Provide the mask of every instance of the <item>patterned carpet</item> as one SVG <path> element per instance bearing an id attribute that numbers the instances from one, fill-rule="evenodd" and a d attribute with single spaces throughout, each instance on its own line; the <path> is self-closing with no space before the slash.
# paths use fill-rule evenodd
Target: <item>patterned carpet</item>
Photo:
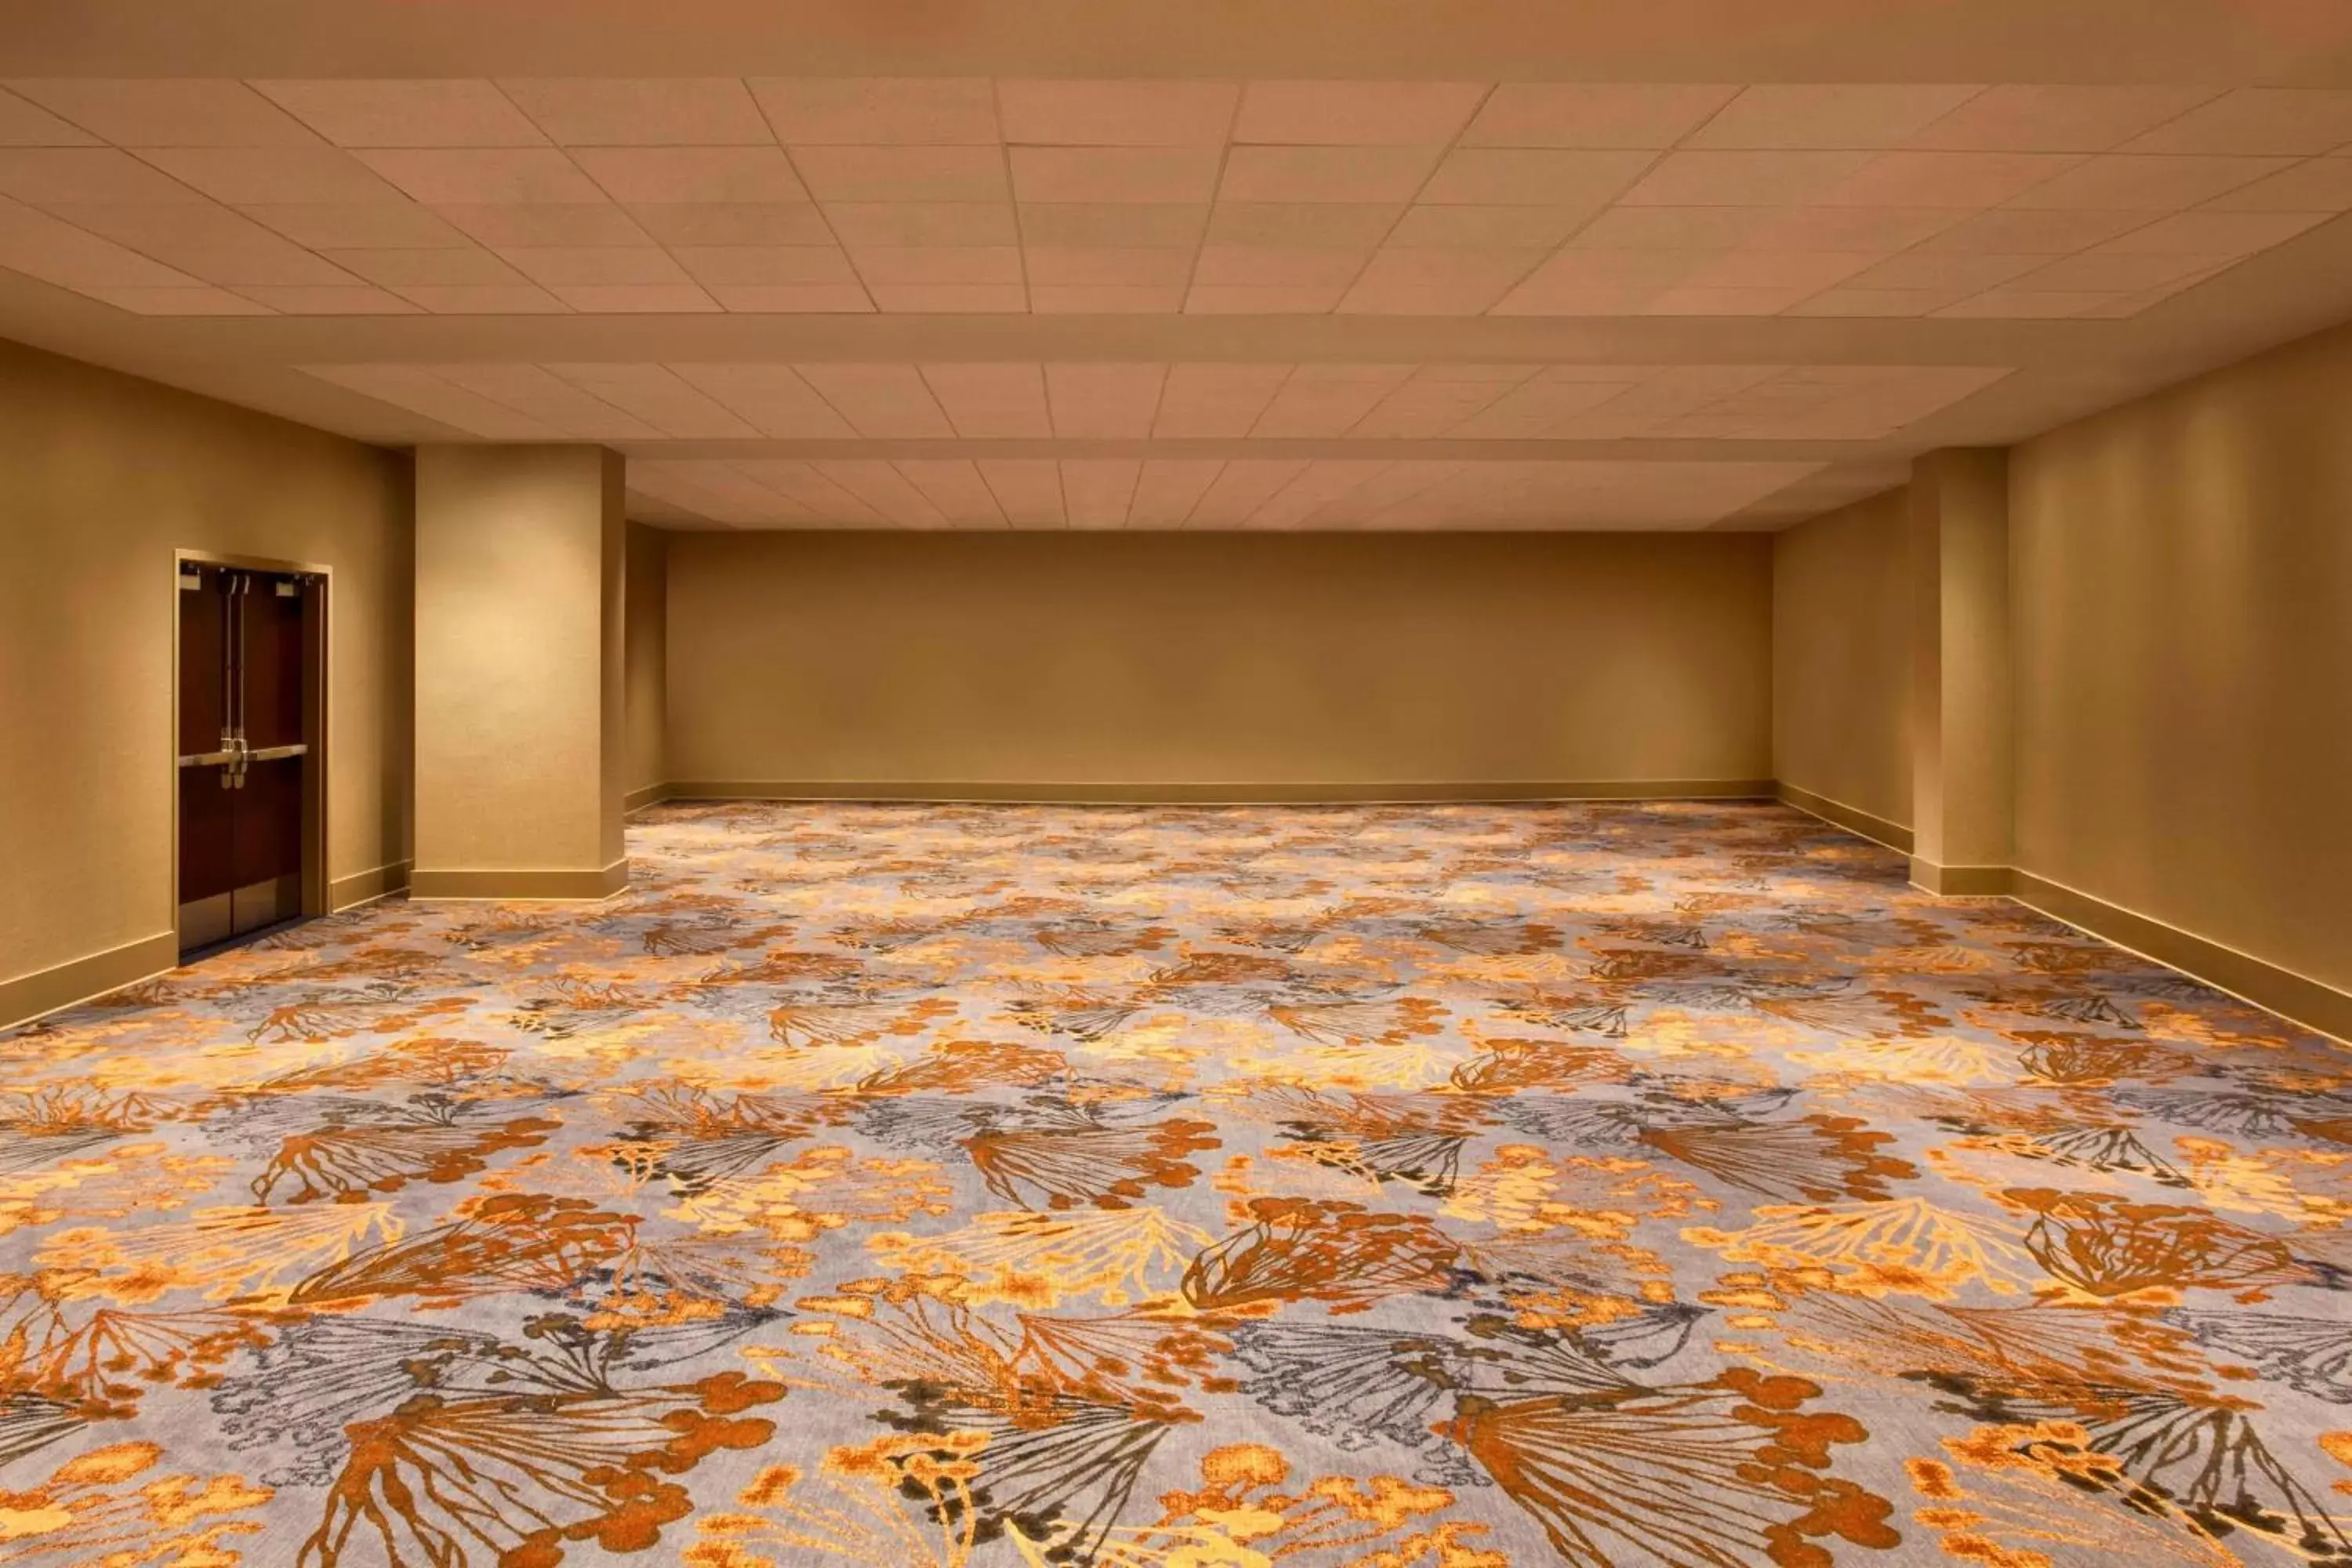
<path id="1" fill-rule="evenodd" d="M 0 1038 L 0 1565 L 524 1568 L 606 1563 L 886 1568 L 1455 1568 L 2352 1562 L 2352 1054 L 2010 904 L 1916 895 L 1895 857 L 1780 807 L 1173 808 L 666 806 L 632 826 L 636 889 L 594 909 L 391 902 L 309 926 Z"/>

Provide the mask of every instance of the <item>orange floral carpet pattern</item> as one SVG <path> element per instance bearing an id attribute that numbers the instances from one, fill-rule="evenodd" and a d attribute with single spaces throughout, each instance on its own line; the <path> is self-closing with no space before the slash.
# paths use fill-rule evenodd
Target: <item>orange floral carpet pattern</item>
<path id="1" fill-rule="evenodd" d="M 2352 1563 L 2352 1054 L 2011 904 L 1917 895 L 1893 856 L 1781 808 L 1742 805 L 1200 809 L 682 805 L 633 824 L 635 889 L 594 908 L 389 902 L 293 931 L 0 1037 L 0 1565 L 541 1568 L 609 1563 L 725 1568 L 1431 1568 Z"/>

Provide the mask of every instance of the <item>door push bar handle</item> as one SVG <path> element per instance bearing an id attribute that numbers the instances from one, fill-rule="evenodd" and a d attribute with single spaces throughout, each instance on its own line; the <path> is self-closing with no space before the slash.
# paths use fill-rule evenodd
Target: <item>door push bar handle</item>
<path id="1" fill-rule="evenodd" d="M 222 776 L 222 788 L 242 788 L 247 773 L 253 763 L 282 760 L 307 755 L 308 745 L 300 743 L 257 749 L 246 747 L 241 740 L 231 748 L 216 752 L 180 755 L 177 759 L 178 767 L 223 766 L 227 770 Z"/>

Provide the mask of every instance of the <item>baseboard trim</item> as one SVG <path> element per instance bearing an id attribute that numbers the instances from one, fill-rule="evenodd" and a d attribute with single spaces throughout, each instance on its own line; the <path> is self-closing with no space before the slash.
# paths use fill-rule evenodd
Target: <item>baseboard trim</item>
<path id="1" fill-rule="evenodd" d="M 329 885 L 329 908 L 337 912 L 372 902 L 404 890 L 410 881 L 410 863 L 404 860 L 386 864 L 333 880 Z"/>
<path id="2" fill-rule="evenodd" d="M 2012 871 L 2011 899 L 2101 940 L 2179 972 L 2301 1026 L 2352 1045 L 2352 994 L 2319 981 L 2023 870 Z"/>
<path id="3" fill-rule="evenodd" d="M 671 798 L 675 786 L 667 783 L 646 785 L 628 792 L 624 796 L 624 813 L 630 813 Z"/>
<path id="4" fill-rule="evenodd" d="M 1454 783 L 1282 784 L 1258 783 L 1009 783 L 875 781 L 679 781 L 667 786 L 669 800 L 887 801 L 930 804 L 1191 805 L 1454 804 L 1672 799 L 1771 799 L 1771 780 L 1530 781 Z"/>
<path id="5" fill-rule="evenodd" d="M 178 957 L 176 932 L 165 931 L 58 965 L 0 982 L 0 1028 L 19 1025 L 157 976 L 177 966 Z"/>
<path id="6" fill-rule="evenodd" d="M 494 869 L 415 869 L 409 876 L 409 896 L 415 900 L 561 901 L 596 901 L 614 895 L 628 885 L 629 861 L 625 857 L 598 870 Z"/>
<path id="7" fill-rule="evenodd" d="M 2008 895 L 2012 889 L 2013 873 L 2011 868 L 2000 866 L 1942 866 L 1914 855 L 1910 860 L 1909 876 L 1912 883 L 1925 891 L 1946 897 L 1993 897 Z"/>
<path id="8" fill-rule="evenodd" d="M 1789 805 L 1908 857 L 1915 847 L 1912 829 L 1783 781 L 1777 786 L 1776 798 Z"/>

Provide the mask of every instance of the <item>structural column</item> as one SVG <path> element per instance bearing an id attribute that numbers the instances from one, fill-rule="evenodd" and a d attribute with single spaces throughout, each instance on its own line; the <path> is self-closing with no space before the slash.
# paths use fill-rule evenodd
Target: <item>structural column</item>
<path id="1" fill-rule="evenodd" d="M 535 445 L 420 447 L 415 457 L 415 817 L 412 895 L 424 898 L 602 899 L 627 884 L 623 836 L 625 749 L 624 647 L 624 460 L 602 447 Z"/>
<path id="2" fill-rule="evenodd" d="M 1913 881 L 1932 892 L 1987 895 L 2007 891 L 2012 854 L 2012 769 L 2007 457 L 2000 448 L 1947 448 L 1916 458 L 1908 494 L 1909 561 L 1913 592 Z"/>

